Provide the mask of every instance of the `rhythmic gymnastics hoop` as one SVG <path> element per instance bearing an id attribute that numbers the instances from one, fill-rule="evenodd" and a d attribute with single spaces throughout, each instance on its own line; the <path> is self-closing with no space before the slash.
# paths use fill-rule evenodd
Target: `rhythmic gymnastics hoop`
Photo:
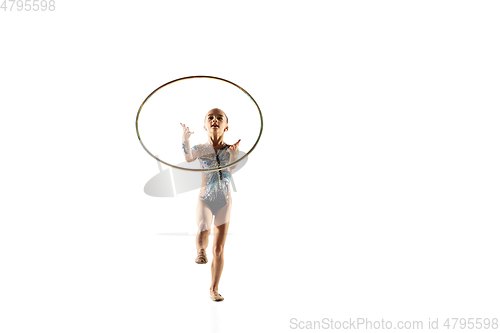
<path id="1" fill-rule="evenodd" d="M 187 171 L 200 172 L 204 172 L 215 171 L 227 168 L 238 163 L 250 154 L 254 150 L 258 143 L 262 134 L 263 128 L 263 117 L 260 108 L 254 98 L 245 90 L 241 87 L 234 83 L 225 79 L 220 78 L 211 76 L 190 76 L 177 79 L 169 82 L 159 87 L 152 92 L 142 103 L 138 111 L 136 118 L 136 131 L 139 141 L 141 145 L 149 155 L 161 163 L 176 169 Z M 256 106 L 259 113 L 261 125 L 259 135 L 255 143 L 252 147 L 244 156 L 237 160 L 233 162 L 223 166 L 219 166 L 218 168 L 204 169 L 196 169 L 186 168 L 174 165 L 166 162 L 151 153 L 146 147 L 142 141 L 139 132 L 138 123 L 139 125 L 139 116 L 142 109 L 144 105 L 151 96 L 156 92 L 162 88 L 170 84 L 174 83 L 178 81 L 190 79 L 194 79 L 197 78 L 205 78 L 219 80 L 230 84 L 238 88 L 244 92 L 253 102 Z"/>

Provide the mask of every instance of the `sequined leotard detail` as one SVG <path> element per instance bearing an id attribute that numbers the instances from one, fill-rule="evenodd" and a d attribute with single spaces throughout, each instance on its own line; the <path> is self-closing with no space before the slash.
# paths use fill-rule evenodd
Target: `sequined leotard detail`
<path id="1" fill-rule="evenodd" d="M 200 197 L 209 207 L 214 215 L 231 200 L 230 186 L 231 174 L 229 168 L 216 171 L 203 172 L 202 174 L 203 180 L 200 192 Z M 192 150 L 196 150 L 198 153 L 198 158 L 203 169 L 210 169 L 229 164 L 230 156 L 228 149 L 229 145 L 224 146 L 216 152 L 211 144 L 201 144 L 193 147 Z"/>

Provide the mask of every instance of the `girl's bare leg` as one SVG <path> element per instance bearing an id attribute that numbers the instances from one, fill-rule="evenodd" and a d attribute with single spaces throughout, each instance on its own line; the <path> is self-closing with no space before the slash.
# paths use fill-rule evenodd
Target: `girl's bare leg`
<path id="1" fill-rule="evenodd" d="M 208 206 L 199 197 L 196 212 L 196 219 L 198 227 L 198 231 L 195 238 L 197 254 L 200 254 L 202 251 L 206 253 L 206 248 L 208 247 L 210 231 L 211 229 L 211 225 L 213 217 L 212 213 Z"/>
<path id="2" fill-rule="evenodd" d="M 224 247 L 229 225 L 229 219 L 231 207 L 231 201 L 228 204 L 219 210 L 215 216 L 214 221 L 214 233 L 213 254 L 213 258 L 211 266 L 212 278 L 212 282 L 210 287 L 210 291 L 211 295 L 218 290 L 218 286 L 222 272 L 224 264 Z"/>
<path id="3" fill-rule="evenodd" d="M 208 245 L 210 230 L 205 230 L 207 231 L 198 231 L 197 235 L 196 236 L 196 249 L 198 254 L 202 253 L 204 251 L 206 254 L 206 249 L 208 246 Z"/>

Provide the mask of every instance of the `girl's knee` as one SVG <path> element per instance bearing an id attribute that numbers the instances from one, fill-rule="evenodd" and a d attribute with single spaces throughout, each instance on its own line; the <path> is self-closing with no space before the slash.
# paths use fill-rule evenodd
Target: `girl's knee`
<path id="1" fill-rule="evenodd" d="M 224 249 L 223 246 L 214 246 L 213 249 L 213 256 L 218 258 L 222 257 Z"/>
<path id="2" fill-rule="evenodd" d="M 199 223 L 198 226 L 198 233 L 200 233 L 204 232 L 210 234 L 211 228 L 209 223 Z"/>

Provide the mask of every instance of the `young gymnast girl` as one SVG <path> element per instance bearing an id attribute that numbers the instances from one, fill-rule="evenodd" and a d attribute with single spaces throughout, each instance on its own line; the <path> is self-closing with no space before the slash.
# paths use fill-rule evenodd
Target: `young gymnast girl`
<path id="1" fill-rule="evenodd" d="M 198 257 L 194 260 L 198 264 L 206 264 L 208 261 L 206 253 L 212 221 L 214 221 L 214 239 L 212 251 L 213 257 L 211 266 L 212 280 L 210 288 L 210 298 L 215 301 L 221 301 L 225 299 L 218 293 L 218 285 L 223 268 L 224 260 L 223 255 L 225 242 L 229 226 L 232 203 L 230 188 L 231 171 L 235 166 L 229 168 L 221 169 L 216 171 L 202 172 L 202 183 L 196 209 L 196 219 L 198 227 L 196 238 L 196 246 Z M 204 129 L 208 135 L 208 142 L 190 147 L 189 136 L 195 132 L 190 132 L 189 127 L 183 124 L 182 146 L 186 162 L 191 162 L 198 159 L 203 169 L 213 169 L 234 162 L 238 157 L 240 140 L 232 145 L 226 144 L 223 140 L 224 133 L 228 130 L 228 118 L 222 110 L 214 108 L 205 116 Z"/>

